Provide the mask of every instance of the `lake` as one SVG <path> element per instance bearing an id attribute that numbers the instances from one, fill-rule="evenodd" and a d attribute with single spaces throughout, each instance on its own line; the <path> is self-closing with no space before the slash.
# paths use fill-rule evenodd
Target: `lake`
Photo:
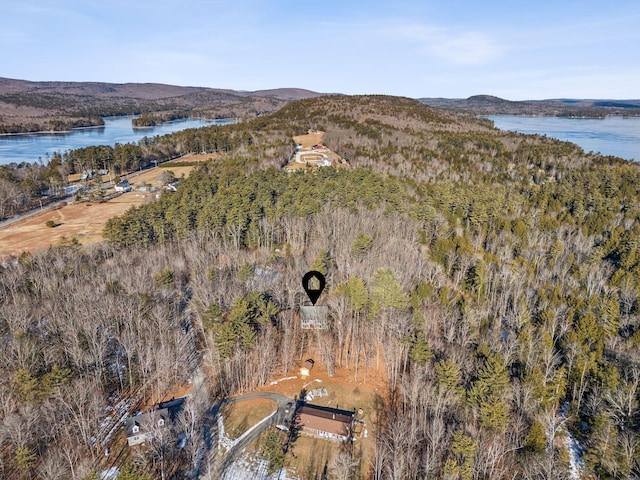
<path id="1" fill-rule="evenodd" d="M 616 156 L 626 159 L 640 161 L 640 117 L 625 118 L 620 116 L 610 116 L 600 119 L 533 116 L 502 115 L 485 116 L 493 121 L 495 126 L 502 130 L 510 130 L 522 133 L 547 135 L 561 140 L 573 142 L 581 147 L 584 151 Z"/>
<path id="2" fill-rule="evenodd" d="M 61 153 L 68 150 L 96 145 L 109 145 L 113 146 L 117 143 L 136 143 L 144 137 L 149 136 L 163 135 L 186 129 L 214 125 L 223 125 L 233 123 L 234 119 L 224 119 L 213 121 L 194 119 L 187 119 L 168 122 L 150 128 L 136 129 L 132 127 L 131 120 L 136 116 L 124 116 L 120 117 L 106 117 L 104 126 L 98 127 L 75 129 L 68 133 L 55 133 L 0 136 L 0 164 L 27 162 L 35 162 L 41 159 L 46 162 L 47 156 L 57 151 Z"/>

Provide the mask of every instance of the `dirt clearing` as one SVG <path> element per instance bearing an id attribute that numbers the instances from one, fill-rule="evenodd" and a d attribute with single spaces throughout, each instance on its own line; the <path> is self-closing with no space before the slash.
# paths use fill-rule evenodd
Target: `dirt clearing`
<path id="1" fill-rule="evenodd" d="M 291 397 L 299 397 L 302 390 L 307 394 L 312 394 L 313 398 L 306 400 L 311 404 L 342 409 L 356 412 L 357 427 L 359 432 L 353 446 L 355 454 L 362 459 L 355 478 L 368 478 L 368 467 L 373 459 L 374 449 L 373 427 L 375 423 L 376 409 L 387 392 L 383 365 L 376 371 L 375 364 L 368 369 L 366 384 L 362 380 L 363 376 L 361 370 L 358 381 L 354 381 L 354 369 L 336 369 L 334 376 L 329 377 L 324 366 L 316 362 L 308 377 L 304 379 L 300 378 L 298 369 L 292 370 L 285 375 L 277 376 L 258 390 L 281 393 Z M 302 478 L 319 478 L 324 468 L 343 447 L 340 443 L 301 435 L 292 446 L 291 452 L 287 455 L 286 464 L 300 474 Z"/>

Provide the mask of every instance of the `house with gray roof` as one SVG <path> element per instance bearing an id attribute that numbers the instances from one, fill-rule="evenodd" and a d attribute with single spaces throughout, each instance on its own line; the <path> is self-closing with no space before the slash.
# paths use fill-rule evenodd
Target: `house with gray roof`
<path id="1" fill-rule="evenodd" d="M 155 431 L 163 428 L 167 428 L 170 421 L 170 414 L 168 408 L 162 408 L 131 417 L 127 418 L 126 423 L 127 441 L 129 446 L 133 446 L 141 444 L 152 439 Z"/>

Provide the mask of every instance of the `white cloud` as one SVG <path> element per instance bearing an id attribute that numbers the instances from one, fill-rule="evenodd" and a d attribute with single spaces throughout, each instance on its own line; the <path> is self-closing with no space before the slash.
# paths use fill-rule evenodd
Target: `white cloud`
<path id="1" fill-rule="evenodd" d="M 407 41 L 415 45 L 419 51 L 426 55 L 438 58 L 449 64 L 467 66 L 482 65 L 494 62 L 502 56 L 506 49 L 488 34 L 478 31 L 438 27 L 414 24 L 400 24 L 389 28 L 383 28 L 383 32 L 392 39 Z"/>

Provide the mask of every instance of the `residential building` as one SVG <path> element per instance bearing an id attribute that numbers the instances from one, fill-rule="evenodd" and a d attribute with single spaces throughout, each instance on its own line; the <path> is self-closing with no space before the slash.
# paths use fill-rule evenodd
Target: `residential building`
<path id="1" fill-rule="evenodd" d="M 170 419 L 169 408 L 164 408 L 155 410 L 132 417 L 127 418 L 126 424 L 127 440 L 129 446 L 133 446 L 141 444 L 153 439 L 154 432 L 158 429 L 167 428 Z"/>
<path id="2" fill-rule="evenodd" d="M 301 433 L 330 440 L 344 442 L 350 440 L 352 436 L 352 428 L 355 416 L 354 412 L 333 408 L 301 403 L 296 413 L 295 422 L 301 429 Z"/>

